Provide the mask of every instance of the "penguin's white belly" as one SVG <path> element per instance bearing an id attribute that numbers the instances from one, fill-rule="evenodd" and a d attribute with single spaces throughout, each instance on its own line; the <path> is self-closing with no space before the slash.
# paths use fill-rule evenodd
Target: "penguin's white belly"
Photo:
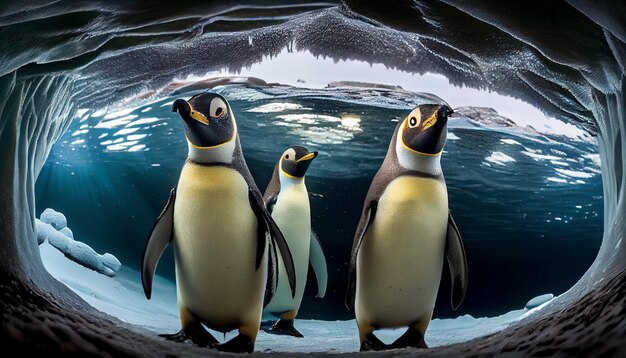
<path id="1" fill-rule="evenodd" d="M 291 291 L 283 260 L 279 257 L 279 280 L 277 290 L 272 299 L 265 309 L 267 312 L 280 313 L 293 310 L 298 310 L 302 299 L 307 280 L 310 244 L 311 219 L 308 193 L 303 183 L 288 188 L 280 193 L 272 213 L 273 218 L 279 227 L 288 244 L 293 258 L 296 275 L 296 295 L 292 297 Z"/>
<path id="2" fill-rule="evenodd" d="M 357 320 L 380 328 L 408 326 L 422 319 L 429 319 L 434 307 L 442 271 L 448 213 L 448 201 L 445 183 L 431 179 L 406 176 L 401 176 L 392 181 L 381 196 L 375 218 L 367 232 L 357 258 L 357 279 L 355 309 Z"/>
<path id="3" fill-rule="evenodd" d="M 259 269 L 255 269 L 257 231 L 257 221 L 249 203 L 248 186 L 243 177 L 235 170 L 219 166 L 203 166 L 191 164 L 184 165 L 178 185 L 174 211 L 174 242 L 179 305 L 188 309 L 210 327 L 218 330 L 222 328 L 236 328 L 241 324 L 256 324 L 260 319 L 266 279 L 266 257 Z"/>

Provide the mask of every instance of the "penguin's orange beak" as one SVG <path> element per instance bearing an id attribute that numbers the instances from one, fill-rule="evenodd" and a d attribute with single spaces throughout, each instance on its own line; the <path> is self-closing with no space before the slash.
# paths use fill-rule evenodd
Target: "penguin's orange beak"
<path id="1" fill-rule="evenodd" d="M 178 111 L 181 116 L 185 117 L 184 114 L 195 120 L 207 126 L 209 123 L 208 119 L 201 113 L 195 110 L 190 103 L 182 99 L 178 99 L 173 103 L 172 110 L 174 112 Z"/>
<path id="2" fill-rule="evenodd" d="M 300 158 L 301 159 L 296 160 L 296 162 L 300 162 L 315 159 L 318 154 L 318 152 L 314 151 L 316 152 L 311 152 Z"/>

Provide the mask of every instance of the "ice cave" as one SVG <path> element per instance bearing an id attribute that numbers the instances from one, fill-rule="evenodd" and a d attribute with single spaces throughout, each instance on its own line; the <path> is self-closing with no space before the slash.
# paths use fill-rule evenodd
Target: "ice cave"
<path id="1" fill-rule="evenodd" d="M 626 2 L 589 0 L 507 2 L 440 0 L 306 2 L 302 1 L 182 2 L 106 1 L 35 1 L 0 4 L 0 181 L 0 341 L 8 352 L 113 356 L 199 356 L 228 354 L 187 342 L 177 342 L 161 337 L 181 329 L 172 244 L 160 259 L 148 301 L 141 285 L 142 256 L 150 233 L 180 175 L 188 150 L 183 121 L 172 110 L 174 101 L 210 92 L 225 98 L 235 116 L 244 159 L 261 193 L 270 182 L 276 161 L 289 146 L 304 146 L 317 154 L 306 175 L 312 229 L 323 247 L 328 273 L 325 296 L 319 299 L 314 274 L 310 271 L 295 324 L 304 338 L 258 333 L 253 355 L 358 354 L 359 342 L 355 312 L 345 307 L 353 240 L 369 185 L 384 159 L 394 129 L 417 105 L 449 105 L 454 111 L 447 120 L 447 141 L 441 160 L 451 211 L 464 242 L 469 276 L 467 295 L 456 311 L 450 306 L 450 269 L 444 265 L 433 316 L 424 338 L 429 348 L 404 348 L 371 353 L 383 356 L 582 356 L 617 357 L 626 355 L 626 265 L 625 237 L 626 95 Z M 383 342 L 393 342 L 403 331 L 388 328 L 376 334 Z M 235 337 L 236 333 L 211 332 L 221 343 Z M 262 327 L 278 318 L 263 312 Z"/>

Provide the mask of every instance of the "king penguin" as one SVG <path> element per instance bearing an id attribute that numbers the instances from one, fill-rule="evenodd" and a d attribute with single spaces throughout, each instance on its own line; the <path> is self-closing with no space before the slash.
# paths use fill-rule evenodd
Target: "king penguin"
<path id="1" fill-rule="evenodd" d="M 193 96 L 188 102 L 180 98 L 173 103 L 172 111 L 181 115 L 188 146 L 188 157 L 182 169 L 177 186 L 171 191 L 168 202 L 154 225 L 145 248 L 142 264 L 142 281 L 146 297 L 150 299 L 154 272 L 165 247 L 172 241 L 174 247 L 178 304 L 180 312 L 181 330 L 177 334 L 163 336 L 171 340 L 184 341 L 190 339 L 195 344 L 232 352 L 252 352 L 260 326 L 263 302 L 270 299 L 277 287 L 276 256 L 271 254 L 277 247 L 286 270 L 285 277 L 294 296 L 296 280 L 292 257 L 285 239 L 266 208 L 261 195 L 248 169 L 243 156 L 234 115 L 226 99 L 216 93 L 206 92 Z M 221 345 L 202 325 L 223 333 L 238 329 L 239 335 Z"/>
<path id="2" fill-rule="evenodd" d="M 293 325 L 302 300 L 307 280 L 309 261 L 315 273 L 318 289 L 317 297 L 324 297 L 327 283 L 327 266 L 321 244 L 311 230 L 311 213 L 308 193 L 305 183 L 305 175 L 313 159 L 317 158 L 317 152 L 309 152 L 305 147 L 295 146 L 287 149 L 282 155 L 275 167 L 272 178 L 264 194 L 264 198 L 267 208 L 286 239 L 293 258 L 296 275 L 296 293 L 293 297 L 285 280 L 286 271 L 283 262 L 279 259 L 279 282 L 277 290 L 272 300 L 267 305 L 264 311 L 280 314 L 280 320 L 265 332 L 300 337 L 304 337 Z"/>
<path id="3" fill-rule="evenodd" d="M 452 281 L 452 306 L 455 310 L 464 299 L 467 287 L 467 263 L 463 244 L 457 227 L 449 211 L 447 190 L 440 163 L 447 133 L 447 117 L 454 112 L 446 105 L 420 105 L 397 125 L 385 158 L 368 191 L 354 240 L 351 257 L 346 305 L 349 309 L 354 306 L 359 334 L 361 351 L 411 347 L 426 348 L 424 336 L 431 319 L 440 282 L 445 257 L 450 269 Z M 375 336 L 373 331 L 377 329 L 407 327 L 407 331 L 391 345 L 386 345 Z"/>

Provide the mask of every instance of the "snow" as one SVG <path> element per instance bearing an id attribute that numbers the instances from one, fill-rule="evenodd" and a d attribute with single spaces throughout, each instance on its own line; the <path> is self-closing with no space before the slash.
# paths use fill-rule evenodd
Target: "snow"
<path id="1" fill-rule="evenodd" d="M 115 277 L 109 277 L 99 274 L 65 258 L 63 254 L 46 242 L 40 246 L 42 260 L 47 270 L 56 278 L 68 286 L 92 306 L 121 320 L 151 330 L 156 334 L 175 333 L 180 329 L 176 296 L 176 288 L 174 283 L 158 276 L 154 278 L 152 300 L 145 299 L 138 272 L 122 266 Z M 271 335 L 261 331 L 256 342 L 255 351 L 266 352 L 357 352 L 359 347 L 357 327 L 355 320 L 339 321 L 306 320 L 297 319 L 294 325 L 306 338 Z M 457 343 L 499 331 L 514 322 L 536 312 L 550 302 L 549 301 L 531 310 L 525 308 L 512 311 L 497 317 L 475 318 L 469 315 L 460 316 L 454 319 L 433 319 L 426 333 L 426 342 L 432 347 Z M 404 329 L 376 331 L 377 337 L 389 344 L 403 333 Z M 221 333 L 210 331 L 221 342 L 224 338 Z M 236 330 L 225 335 L 225 339 L 232 339 L 236 334 Z"/>
<path id="2" fill-rule="evenodd" d="M 551 294 L 545 294 L 535 297 L 528 301 L 525 307 L 525 308 L 530 310 L 531 309 L 538 307 L 543 304 L 553 299 L 554 295 L 550 293 Z"/>
<path id="3" fill-rule="evenodd" d="M 60 230 L 59 231 L 68 237 L 72 239 L 74 238 L 73 232 L 67 227 L 65 227 Z"/>
<path id="4" fill-rule="evenodd" d="M 139 281 L 139 273 L 122 266 L 115 277 L 109 277 L 88 269 L 64 257 L 62 253 L 48 243 L 44 243 L 40 247 L 41 256 L 45 267 L 54 277 L 69 287 L 91 305 L 100 310 L 126 322 L 138 324 L 154 331 L 173 331 L 177 329 L 178 319 L 175 290 L 170 290 L 171 283 L 157 276 L 154 281 L 153 286 L 154 293 L 152 300 L 148 301 L 143 295 L 143 290 Z"/>
<path id="5" fill-rule="evenodd" d="M 114 276 L 122 266 L 119 260 L 111 254 L 107 253 L 100 255 L 85 243 L 79 241 L 75 241 L 73 233 L 67 226 L 67 219 L 63 214 L 52 209 L 48 208 L 41 214 L 41 220 L 35 218 L 35 229 L 37 236 L 37 241 L 40 246 L 47 240 L 50 245 L 58 250 L 71 260 L 87 268 L 108 276 Z"/>
<path id="6" fill-rule="evenodd" d="M 52 225 L 56 230 L 60 230 L 67 227 L 67 220 L 65 216 L 61 213 L 54 210 L 50 208 L 46 208 L 40 216 L 40 220 L 44 223 Z"/>

